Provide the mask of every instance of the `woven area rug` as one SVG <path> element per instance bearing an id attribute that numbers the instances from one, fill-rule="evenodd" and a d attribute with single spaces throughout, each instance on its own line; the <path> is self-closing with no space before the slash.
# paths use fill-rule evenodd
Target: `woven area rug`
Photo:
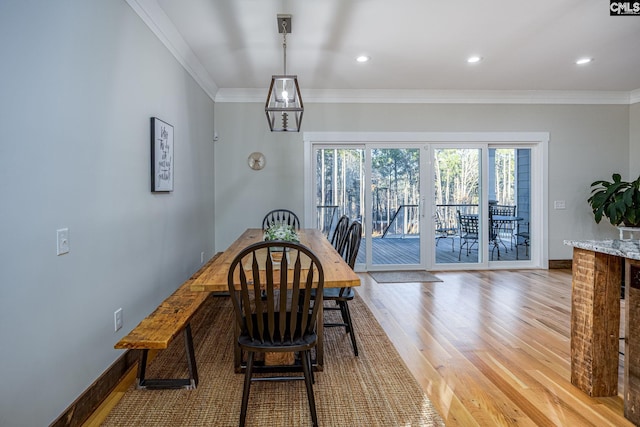
<path id="1" fill-rule="evenodd" d="M 385 271 L 381 272 L 371 272 L 367 273 L 378 283 L 402 283 L 425 282 L 439 282 L 443 281 L 436 276 L 426 271 Z"/>
<path id="2" fill-rule="evenodd" d="M 443 422 L 366 305 L 357 296 L 350 304 L 358 340 L 359 356 L 354 356 L 349 338 L 342 328 L 325 328 L 325 365 L 323 371 L 316 373 L 314 389 L 319 425 L 324 426 L 445 426 Z M 192 322 L 197 363 L 200 381 L 197 390 L 137 390 L 133 385 L 105 419 L 104 426 L 238 426 L 244 374 L 234 374 L 233 359 L 232 309 L 228 298 L 211 296 L 205 303 Z M 247 417 L 247 426 L 303 426 L 312 425 L 303 381 L 284 382 L 256 382 L 252 384 Z M 149 367 L 147 377 L 186 375 L 183 339 L 178 336 L 167 350 L 160 352 Z M 338 315 L 332 311 L 326 315 Z"/>

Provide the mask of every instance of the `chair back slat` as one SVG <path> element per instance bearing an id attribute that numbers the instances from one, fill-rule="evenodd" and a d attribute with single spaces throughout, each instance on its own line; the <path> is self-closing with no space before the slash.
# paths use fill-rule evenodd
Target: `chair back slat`
<path id="1" fill-rule="evenodd" d="M 345 239 L 346 238 L 349 226 L 349 217 L 343 215 L 339 220 L 330 241 L 333 247 L 340 253 L 342 253 Z"/>

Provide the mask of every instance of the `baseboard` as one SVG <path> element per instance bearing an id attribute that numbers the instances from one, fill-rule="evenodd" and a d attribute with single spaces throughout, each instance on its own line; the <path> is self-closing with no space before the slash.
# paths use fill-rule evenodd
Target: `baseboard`
<path id="1" fill-rule="evenodd" d="M 571 269 L 572 267 L 572 260 L 570 259 L 568 260 L 549 260 L 548 265 L 550 270 L 551 269 Z"/>
<path id="2" fill-rule="evenodd" d="M 128 350 L 120 357 L 56 419 L 49 427 L 72 427 L 81 426 L 93 413 L 109 395 L 133 366 L 137 364 L 139 354 L 138 350 Z"/>

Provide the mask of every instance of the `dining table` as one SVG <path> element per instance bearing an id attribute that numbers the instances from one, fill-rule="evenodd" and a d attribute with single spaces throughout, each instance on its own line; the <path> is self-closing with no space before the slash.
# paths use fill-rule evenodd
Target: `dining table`
<path id="1" fill-rule="evenodd" d="M 297 229 L 301 244 L 311 249 L 318 258 L 323 268 L 324 276 L 324 288 L 356 287 L 360 285 L 360 278 L 335 249 L 320 229 Z M 228 275 L 230 266 L 235 257 L 245 248 L 252 244 L 262 241 L 264 231 L 260 228 L 248 228 L 218 257 L 208 267 L 203 273 L 191 282 L 191 291 L 214 292 L 228 292 Z M 323 311 L 320 305 L 317 329 L 318 341 L 316 351 L 316 357 L 313 364 L 315 370 L 321 371 L 324 364 L 323 337 Z M 243 367 L 242 355 L 236 342 L 235 347 L 234 364 L 236 371 L 240 371 Z M 239 332 L 236 325 L 236 334 Z"/>

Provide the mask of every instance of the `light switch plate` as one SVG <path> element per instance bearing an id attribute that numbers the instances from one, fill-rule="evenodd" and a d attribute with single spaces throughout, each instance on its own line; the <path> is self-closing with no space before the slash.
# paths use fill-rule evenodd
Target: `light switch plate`
<path id="1" fill-rule="evenodd" d="M 57 229 L 57 255 L 65 254 L 69 252 L 69 228 Z"/>
<path id="2" fill-rule="evenodd" d="M 120 308 L 114 312 L 114 325 L 115 331 L 117 331 L 122 328 L 123 324 L 123 312 L 122 308 Z"/>

